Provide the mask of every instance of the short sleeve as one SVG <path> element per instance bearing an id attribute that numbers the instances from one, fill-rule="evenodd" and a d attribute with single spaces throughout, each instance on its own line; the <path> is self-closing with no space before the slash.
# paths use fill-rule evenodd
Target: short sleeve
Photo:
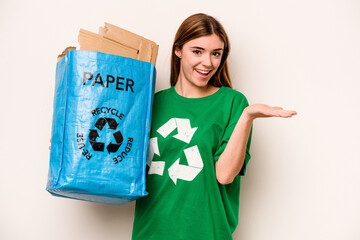
<path id="1" fill-rule="evenodd" d="M 217 161 L 224 150 L 238 121 L 244 109 L 248 106 L 249 106 L 248 102 L 245 96 L 240 93 L 238 95 L 234 96 L 234 98 L 231 105 L 231 114 L 230 112 L 228 123 L 225 129 L 222 137 L 220 141 L 217 149 L 214 155 L 215 162 Z M 245 158 L 242 168 L 239 173 L 238 175 L 245 175 L 246 171 L 247 165 L 251 157 L 250 153 L 250 149 L 252 134 L 252 128 L 253 130 L 252 126 L 251 129 L 248 140 L 246 149 Z"/>

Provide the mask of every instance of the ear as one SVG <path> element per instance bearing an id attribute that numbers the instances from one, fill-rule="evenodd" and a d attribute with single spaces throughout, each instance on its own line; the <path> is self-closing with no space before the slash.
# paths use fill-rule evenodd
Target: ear
<path id="1" fill-rule="evenodd" d="M 175 52 L 174 52 L 177 57 L 181 58 L 182 54 L 181 50 L 179 48 L 175 48 Z"/>

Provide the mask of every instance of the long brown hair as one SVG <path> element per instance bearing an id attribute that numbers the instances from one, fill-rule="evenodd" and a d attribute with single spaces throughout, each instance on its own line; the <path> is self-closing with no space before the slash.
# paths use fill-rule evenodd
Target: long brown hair
<path id="1" fill-rule="evenodd" d="M 230 49 L 230 45 L 228 37 L 222 25 L 216 19 L 211 16 L 202 13 L 198 13 L 191 16 L 184 20 L 177 31 L 172 49 L 171 64 L 171 71 L 170 82 L 171 86 L 175 86 L 177 81 L 180 70 L 180 59 L 175 53 L 175 49 L 181 50 L 184 44 L 191 40 L 201 37 L 210 35 L 215 33 L 224 43 L 224 48 L 222 57 L 221 62 L 217 71 L 212 77 L 208 83 L 216 87 L 224 86 L 228 87 L 232 87 L 229 73 L 227 63 L 227 59 Z"/>

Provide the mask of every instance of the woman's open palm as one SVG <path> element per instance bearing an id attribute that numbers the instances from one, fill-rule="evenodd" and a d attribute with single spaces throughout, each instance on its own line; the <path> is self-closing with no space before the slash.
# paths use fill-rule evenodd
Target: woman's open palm
<path id="1" fill-rule="evenodd" d="M 279 107 L 272 107 L 265 104 L 254 104 L 249 106 L 244 110 L 248 115 L 251 119 L 261 118 L 274 117 L 278 117 L 287 118 L 297 114 L 297 112 L 292 110 L 284 110 L 283 108 Z"/>

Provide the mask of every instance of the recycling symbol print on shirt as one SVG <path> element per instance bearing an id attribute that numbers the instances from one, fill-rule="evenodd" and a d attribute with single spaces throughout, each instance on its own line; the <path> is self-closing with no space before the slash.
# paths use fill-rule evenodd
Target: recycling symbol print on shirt
<path id="1" fill-rule="evenodd" d="M 188 181 L 192 181 L 202 170 L 204 165 L 197 145 L 183 149 L 188 163 L 188 165 L 182 165 L 178 162 L 180 162 L 180 157 L 168 168 L 169 176 L 176 185 L 178 179 Z M 172 118 L 163 125 L 157 131 L 162 137 L 166 139 L 176 128 L 179 133 L 172 137 L 189 144 L 197 128 L 191 128 L 190 119 Z M 154 154 L 160 156 L 158 144 L 158 139 L 159 138 L 155 137 L 150 139 L 149 151 L 148 152 L 147 164 L 149 168 L 148 174 L 156 174 L 162 176 L 165 168 L 165 161 L 153 161 Z"/>

